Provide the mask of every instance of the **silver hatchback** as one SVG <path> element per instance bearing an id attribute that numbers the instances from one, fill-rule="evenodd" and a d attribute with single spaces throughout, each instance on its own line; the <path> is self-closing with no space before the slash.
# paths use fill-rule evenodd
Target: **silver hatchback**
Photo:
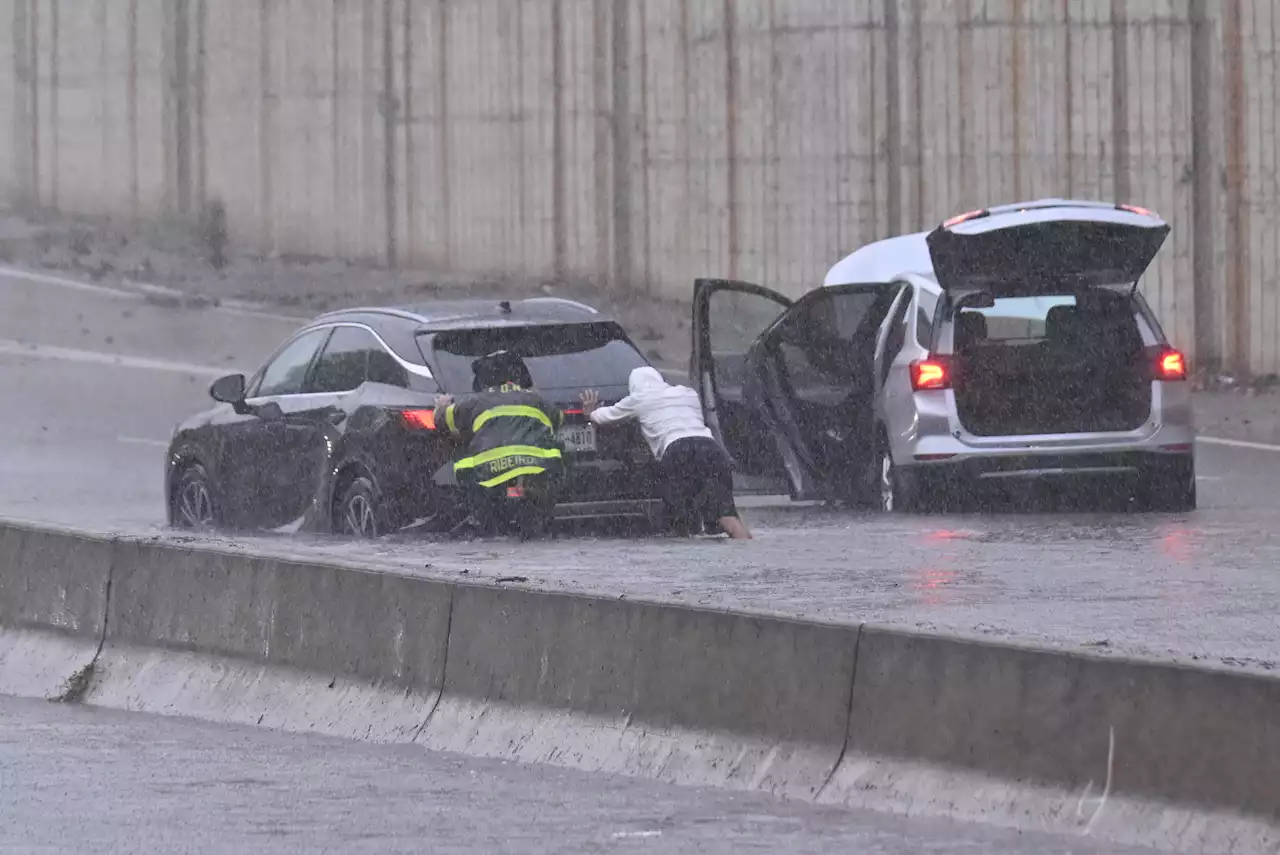
<path id="1" fill-rule="evenodd" d="M 823 286 L 795 301 L 755 284 L 702 278 L 695 283 L 692 374 L 700 388 L 709 424 L 736 460 L 741 491 L 789 493 L 796 500 L 822 498 L 869 505 L 888 511 L 964 508 L 985 488 L 1083 488 L 1091 495 L 1117 494 L 1144 509 L 1180 511 L 1196 507 L 1194 436 L 1186 360 L 1170 343 L 1136 285 L 1169 235 L 1169 227 L 1156 214 L 1134 206 L 1052 199 L 994 207 L 957 216 L 933 230 L 869 244 L 832 267 Z"/>

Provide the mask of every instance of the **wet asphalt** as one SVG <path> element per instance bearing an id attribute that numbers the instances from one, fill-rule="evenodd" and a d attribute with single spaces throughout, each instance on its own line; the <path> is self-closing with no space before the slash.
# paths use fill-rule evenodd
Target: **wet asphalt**
<path id="1" fill-rule="evenodd" d="M 744 502 L 746 518 L 757 538 L 750 543 L 607 537 L 591 531 L 544 543 L 441 543 L 408 533 L 370 544 L 274 535 L 208 538 L 300 556 L 344 557 L 394 571 L 481 582 L 517 577 L 512 584 L 848 621 L 867 620 L 927 630 L 1063 645 L 1100 653 L 1151 655 L 1272 671 L 1280 661 L 1275 605 L 1280 599 L 1280 564 L 1274 531 L 1280 530 L 1280 452 L 1202 444 L 1198 449 L 1201 509 L 1185 516 L 1090 510 L 1088 501 L 1023 513 L 1006 504 L 983 513 L 894 517 L 773 500 Z M 208 405 L 207 386 L 216 373 L 232 369 L 253 370 L 294 324 L 215 309 L 179 309 L 0 278 L 0 296 L 12 310 L 0 313 L 0 399 L 9 403 L 0 425 L 0 516 L 54 522 L 95 530 L 165 536 L 161 478 L 164 447 L 177 420 Z M 106 364 L 83 353 L 123 355 L 122 364 Z"/>
<path id="2" fill-rule="evenodd" d="M 692 788 L 431 753 L 412 746 L 385 746 L 30 701 L 0 698 L 0 850 L 9 853 L 199 852 L 204 853 L 496 853 L 566 855 L 581 853 L 865 853 L 869 855 L 1054 853 L 1083 855 L 1147 851 L 1107 846 L 1085 837 L 1016 832 L 942 821 L 905 820 L 878 814 L 782 802 L 765 796 Z"/>

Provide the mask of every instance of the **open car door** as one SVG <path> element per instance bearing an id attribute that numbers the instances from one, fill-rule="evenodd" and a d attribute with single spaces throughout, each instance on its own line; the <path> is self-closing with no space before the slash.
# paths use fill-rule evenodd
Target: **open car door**
<path id="1" fill-rule="evenodd" d="M 887 343 L 893 339 L 891 326 L 903 324 L 902 302 L 910 299 L 909 288 L 900 282 L 848 284 L 819 288 L 796 302 L 761 338 L 748 357 L 750 369 L 761 381 L 767 422 L 780 440 L 794 497 L 802 499 L 825 498 L 861 503 L 869 496 L 871 463 L 874 448 L 876 417 L 884 377 L 881 369 Z"/>
<path id="2" fill-rule="evenodd" d="M 748 355 L 761 336 L 793 303 L 774 291 L 749 283 L 716 279 L 696 279 L 694 284 L 691 373 L 691 383 L 699 391 L 707 424 L 735 462 L 735 490 L 742 493 L 782 494 L 788 492 L 786 475 L 775 430 L 766 417 L 748 362 Z"/>

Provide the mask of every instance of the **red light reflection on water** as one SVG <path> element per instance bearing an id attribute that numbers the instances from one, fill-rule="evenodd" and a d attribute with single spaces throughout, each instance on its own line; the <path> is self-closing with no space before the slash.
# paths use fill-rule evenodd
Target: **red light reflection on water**
<path id="1" fill-rule="evenodd" d="M 910 588 L 917 593 L 920 601 L 926 605 L 940 605 L 953 598 L 951 594 L 950 587 L 956 580 L 959 575 L 957 571 L 938 568 L 929 568 L 920 571 L 917 579 L 910 584 Z"/>
<path id="2" fill-rule="evenodd" d="M 920 603 L 927 605 L 941 605 L 956 599 L 952 587 L 959 577 L 959 571 L 947 567 L 955 561 L 950 549 L 940 545 L 945 542 L 968 539 L 973 533 L 956 529 L 938 528 L 924 533 L 923 537 L 926 542 L 935 544 L 935 559 L 941 563 L 914 571 L 912 580 L 908 584 L 908 588 L 916 594 Z"/>
<path id="3" fill-rule="evenodd" d="M 1168 531 L 1157 540 L 1160 553 L 1179 562 L 1190 562 L 1194 557 L 1193 553 L 1195 545 L 1192 538 L 1192 533 L 1189 529 L 1181 528 Z"/>

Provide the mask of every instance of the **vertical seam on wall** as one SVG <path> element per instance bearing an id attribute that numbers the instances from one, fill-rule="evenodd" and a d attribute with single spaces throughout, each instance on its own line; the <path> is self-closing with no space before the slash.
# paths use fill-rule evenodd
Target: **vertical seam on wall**
<path id="1" fill-rule="evenodd" d="M 439 671 L 439 685 L 435 701 L 410 741 L 413 743 L 417 743 L 434 717 L 444 698 L 446 685 L 453 617 L 456 599 L 457 586 L 450 584 L 448 610 L 446 622 L 446 633 L 444 649 Z"/>
<path id="2" fill-rule="evenodd" d="M 551 19 L 552 109 L 552 215 L 554 272 L 557 278 L 563 279 L 567 274 L 567 239 L 565 201 L 566 192 L 564 171 L 565 167 L 564 98 L 563 35 L 563 17 L 562 0 L 552 0 Z"/>
<path id="3" fill-rule="evenodd" d="M 1111 15 L 1112 59 L 1112 119 L 1114 135 L 1113 148 L 1113 185 L 1116 202 L 1130 202 L 1129 158 L 1130 146 L 1129 132 L 1128 33 L 1127 11 L 1124 0 L 1112 0 Z"/>
<path id="4" fill-rule="evenodd" d="M 106 579 L 103 593 L 102 624 L 96 648 L 89 662 L 68 677 L 60 693 L 47 699 L 52 702 L 66 704 L 81 704 L 91 688 L 98 663 L 105 646 L 110 616 L 114 574 L 121 541 L 118 536 L 107 539 L 108 549 L 108 557 Z"/>
<path id="5" fill-rule="evenodd" d="M 725 0 L 723 9 L 725 38 L 725 61 L 726 139 L 725 143 L 727 172 L 726 181 L 726 214 L 728 277 L 733 280 L 738 276 L 739 264 L 739 251 L 738 216 L 739 212 L 737 154 L 737 109 L 738 91 L 736 67 L 736 20 L 734 0 Z"/>
<path id="6" fill-rule="evenodd" d="M 119 554 L 122 544 L 121 538 L 114 537 L 109 540 L 110 546 L 109 559 L 104 594 L 104 602 L 102 628 L 95 653 L 91 664 L 95 666 L 104 649 L 111 612 L 113 584 Z"/>
<path id="7" fill-rule="evenodd" d="M 853 722 L 853 706 L 858 664 L 860 652 L 861 639 L 865 624 L 859 623 L 853 646 L 853 657 L 844 725 L 844 737 L 839 755 L 825 779 L 814 794 L 813 799 L 815 803 L 819 801 L 825 791 L 834 779 L 845 759 L 851 739 L 850 733 Z"/>
<path id="8" fill-rule="evenodd" d="M 902 142 L 903 138 L 901 92 L 901 19 L 897 0 L 885 0 L 883 9 L 886 40 L 885 58 L 886 70 L 886 98 L 885 109 L 886 133 L 885 162 L 887 178 L 885 217 L 885 229 L 873 228 L 875 236 L 900 234 L 904 228 L 902 210 Z"/>
<path id="9" fill-rule="evenodd" d="M 395 132 L 398 113 L 398 100 L 395 92 L 393 0 L 384 0 L 382 33 L 383 91 L 381 102 L 383 115 L 383 154 L 385 253 L 387 266 L 397 268 L 398 260 L 397 219 L 397 205 L 396 136 Z"/>
<path id="10" fill-rule="evenodd" d="M 52 0 L 49 11 L 50 23 L 50 84 L 49 88 L 50 172 L 50 204 L 56 209 L 60 203 L 60 136 L 59 132 L 61 73 L 60 23 L 61 11 L 59 0 Z"/>
<path id="11" fill-rule="evenodd" d="M 1062 22 L 1064 38 L 1064 77 L 1065 133 L 1057 135 L 1059 143 L 1065 140 L 1066 149 L 1065 166 L 1065 190 L 1070 198 L 1074 198 L 1075 187 L 1073 158 L 1075 149 L 1074 134 L 1074 102 L 1075 98 L 1073 74 L 1074 74 L 1072 26 L 1070 0 L 1062 0 Z"/>
<path id="12" fill-rule="evenodd" d="M 40 126 L 40 100 L 39 73 L 40 69 L 39 20 L 39 6 L 34 1 L 27 9 L 27 23 L 28 27 L 27 42 L 27 64 L 29 76 L 29 99 L 31 185 L 32 191 L 29 202 L 34 205 L 40 205 L 42 197 L 41 187 Z"/>
<path id="13" fill-rule="evenodd" d="M 402 31 L 403 47 L 401 84 L 403 107 L 401 112 L 403 139 L 403 197 L 404 203 L 403 224 L 404 250 L 402 260 L 411 265 L 416 261 L 414 249 L 420 245 L 417 227 L 418 172 L 416 158 L 416 143 L 414 131 L 414 57 L 414 21 L 412 0 L 404 0 L 402 10 Z"/>

